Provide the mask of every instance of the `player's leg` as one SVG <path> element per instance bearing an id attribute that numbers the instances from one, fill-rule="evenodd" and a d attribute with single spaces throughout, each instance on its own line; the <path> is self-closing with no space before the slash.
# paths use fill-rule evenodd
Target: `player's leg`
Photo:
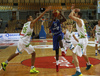
<path id="1" fill-rule="evenodd" d="M 74 63 L 73 55 L 72 56 L 72 63 Z M 73 50 L 74 48 L 71 50 L 72 54 L 73 54 Z"/>
<path id="2" fill-rule="evenodd" d="M 97 52 L 98 48 L 97 49 L 98 44 L 95 44 L 95 56 L 97 56 Z"/>
<path id="3" fill-rule="evenodd" d="M 98 36 L 96 36 L 95 39 L 95 56 L 97 56 L 98 44 Z"/>
<path id="4" fill-rule="evenodd" d="M 25 52 L 26 50 L 28 54 L 31 54 L 31 66 L 30 73 L 39 73 L 39 71 L 35 69 L 34 62 L 35 64 L 35 56 L 36 54 L 33 46 L 31 45 L 28 46 L 24 48 L 25 50 Z"/>
<path id="5" fill-rule="evenodd" d="M 73 49 L 72 53 L 73 57 L 72 55 L 74 62 L 74 64 L 76 68 L 76 73 L 73 75 L 71 76 L 82 76 L 82 74 L 80 70 L 79 63 L 77 56 L 77 55 L 81 57 L 82 56 L 81 47 L 79 45 L 75 45 L 77 46 Z"/>
<path id="6" fill-rule="evenodd" d="M 56 70 L 58 73 L 59 69 L 59 49 L 57 49 L 55 50 L 56 54 Z"/>
<path id="7" fill-rule="evenodd" d="M 98 50 L 99 55 L 100 53 L 100 36 L 98 36 L 98 47 L 99 45 Z"/>
<path id="8" fill-rule="evenodd" d="M 6 68 L 6 65 L 7 67 L 8 62 L 14 58 L 19 55 L 20 52 L 21 54 L 22 46 L 20 43 L 22 42 L 18 42 L 18 45 L 15 53 L 10 56 L 6 61 L 1 63 L 2 68 L 5 72 Z M 19 48 L 19 46 L 20 46 L 20 47 Z"/>
<path id="9" fill-rule="evenodd" d="M 100 43 L 97 45 L 99 45 L 98 50 L 99 55 L 100 53 Z"/>
<path id="10" fill-rule="evenodd" d="M 72 55 L 74 62 L 74 64 L 76 68 L 76 73 L 73 75 L 71 76 L 82 76 L 82 74 L 80 70 L 79 63 L 77 56 L 75 53 L 72 53 L 73 57 Z"/>
<path id="11" fill-rule="evenodd" d="M 59 45 L 61 48 L 61 52 L 62 50 L 64 57 L 65 55 L 65 49 L 63 45 L 62 39 L 62 35 L 59 35 L 58 38 Z"/>
<path id="12" fill-rule="evenodd" d="M 6 61 L 1 63 L 2 68 L 5 72 L 6 69 L 6 65 L 7 67 L 8 62 L 14 58 L 19 55 L 19 53 L 15 53 L 11 55 Z"/>
<path id="13" fill-rule="evenodd" d="M 39 71 L 35 69 L 34 65 L 35 61 L 35 54 L 37 53 L 34 52 L 30 55 L 32 55 L 31 60 L 31 66 L 30 73 L 39 73 Z"/>
<path id="14" fill-rule="evenodd" d="M 91 65 L 89 60 L 87 56 L 88 55 L 83 55 L 84 58 L 87 63 L 86 65 L 87 65 L 86 71 L 87 70 L 88 70 L 92 67 L 93 67 L 92 63 Z"/>
<path id="15" fill-rule="evenodd" d="M 84 47 L 83 51 L 84 50 L 82 57 L 83 56 L 86 62 L 87 67 L 86 70 L 88 70 L 92 67 L 93 67 L 92 63 L 91 65 L 90 62 L 86 54 L 86 49 L 88 42 L 87 44 L 87 40 L 86 42 L 84 41 L 85 42 Z"/>
<path id="16" fill-rule="evenodd" d="M 67 51 L 67 45 L 64 39 L 62 40 L 63 46 L 65 49 L 66 50 L 63 50 L 61 49 L 62 56 L 64 56 L 64 58 L 67 52 L 66 49 Z"/>
<path id="17" fill-rule="evenodd" d="M 74 45 L 71 43 L 69 43 L 69 46 L 68 46 L 72 53 L 73 53 Z M 72 63 L 74 63 L 74 58 L 73 60 L 72 58 Z M 73 54 L 72 57 L 73 58 Z"/>

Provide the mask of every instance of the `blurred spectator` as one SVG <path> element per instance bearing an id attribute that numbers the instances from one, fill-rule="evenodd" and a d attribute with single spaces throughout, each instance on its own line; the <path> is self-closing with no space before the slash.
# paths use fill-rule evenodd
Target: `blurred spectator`
<path id="1" fill-rule="evenodd" d="M 18 20 L 17 21 L 17 29 L 21 30 L 23 26 L 21 22 Z"/>
<path id="2" fill-rule="evenodd" d="M 0 19 L 0 28 L 1 28 L 3 21 L 3 19 Z"/>
<path id="3" fill-rule="evenodd" d="M 92 29 L 92 28 L 90 24 L 88 23 L 84 24 L 86 25 L 86 28 L 88 36 L 91 37 L 92 35 L 92 31 L 91 33 Z"/>
<path id="4" fill-rule="evenodd" d="M 8 23 L 6 23 L 4 33 L 7 33 L 8 25 Z"/>
<path id="5" fill-rule="evenodd" d="M 8 23 L 6 23 L 5 27 L 9 28 L 8 27 Z"/>
<path id="6" fill-rule="evenodd" d="M 11 18 L 10 21 L 13 21 L 15 19 Z"/>
<path id="7" fill-rule="evenodd" d="M 33 30 L 31 38 L 34 39 L 35 37 L 35 32 Z"/>

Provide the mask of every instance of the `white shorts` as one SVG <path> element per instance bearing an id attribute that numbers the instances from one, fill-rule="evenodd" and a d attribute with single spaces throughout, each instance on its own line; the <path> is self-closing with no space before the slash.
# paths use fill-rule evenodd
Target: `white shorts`
<path id="1" fill-rule="evenodd" d="M 74 46 L 71 42 L 69 43 L 68 44 L 66 40 L 62 40 L 64 48 L 67 50 L 68 49 L 72 50 L 74 47 Z"/>
<path id="2" fill-rule="evenodd" d="M 100 44 L 100 35 L 97 35 L 96 33 L 95 40 L 95 44 Z"/>
<path id="3" fill-rule="evenodd" d="M 17 48 L 15 53 L 22 53 L 24 50 L 29 54 L 33 53 L 35 51 L 33 46 L 29 44 L 27 45 L 25 44 L 27 43 L 25 43 L 20 39 L 18 43 Z"/>
<path id="4" fill-rule="evenodd" d="M 88 39 L 86 38 L 81 38 L 83 39 L 79 39 L 79 44 L 77 44 L 73 51 L 73 53 L 75 53 L 79 56 L 81 57 L 82 55 L 86 55 L 86 48 L 88 43 Z M 80 46 L 81 44 L 82 46 L 83 47 Z"/>

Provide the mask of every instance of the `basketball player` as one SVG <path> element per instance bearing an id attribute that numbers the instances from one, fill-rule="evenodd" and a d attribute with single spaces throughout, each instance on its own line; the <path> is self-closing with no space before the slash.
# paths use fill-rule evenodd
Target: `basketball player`
<path id="1" fill-rule="evenodd" d="M 65 21 L 66 21 L 66 20 L 62 14 L 60 13 L 61 14 L 56 17 L 54 16 L 54 12 L 53 14 L 53 18 L 51 22 L 50 23 L 49 27 L 53 35 L 53 50 L 55 50 L 56 54 L 56 70 L 58 73 L 59 69 L 59 45 L 61 48 L 61 50 L 65 50 L 63 47 L 62 39 L 63 37 L 62 29 L 60 24 Z M 62 16 L 62 20 L 61 18 Z"/>
<path id="2" fill-rule="evenodd" d="M 39 16 L 37 18 L 33 20 L 32 16 L 28 15 L 26 16 L 27 22 L 25 23 L 21 32 L 19 41 L 17 47 L 16 52 L 9 57 L 6 61 L 1 63 L 2 68 L 5 72 L 6 68 L 6 67 L 8 63 L 8 62 L 17 56 L 25 50 L 27 53 L 32 55 L 31 62 L 31 66 L 30 73 L 38 73 L 40 72 L 36 70 L 34 66 L 35 58 L 35 53 L 36 55 L 34 48 L 30 43 L 30 40 L 34 25 L 45 13 L 51 9 L 51 6 L 49 7 Z"/>
<path id="3" fill-rule="evenodd" d="M 72 28 L 72 24 L 70 24 L 66 27 L 69 27 L 67 29 L 63 31 L 64 35 L 64 39 L 62 40 L 63 44 L 63 45 L 66 50 L 64 51 L 60 50 L 62 51 L 62 56 L 65 56 L 68 49 L 73 50 L 74 49 L 74 45 L 72 43 L 71 38 L 73 37 Z"/>
<path id="4" fill-rule="evenodd" d="M 75 21 L 76 21 L 76 27 L 79 34 L 79 39 L 78 39 L 74 36 L 75 39 L 78 43 L 75 48 L 74 47 L 73 54 L 74 64 L 76 68 L 76 73 L 73 75 L 71 76 L 82 76 L 82 74 L 80 70 L 78 58 L 77 60 L 77 56 L 78 56 L 82 57 L 82 55 L 87 63 L 87 67 L 86 70 L 88 70 L 92 67 L 94 66 L 92 65 L 91 65 L 88 58 L 86 54 L 86 47 L 88 43 L 88 40 L 85 26 L 84 22 L 81 18 L 82 16 L 82 12 L 81 14 L 80 9 L 74 9 L 74 7 L 69 15 L 69 18 Z M 78 13 L 75 13 L 76 12 Z"/>
<path id="5" fill-rule="evenodd" d="M 95 34 L 95 56 L 97 56 L 97 49 L 100 55 L 100 48 L 97 48 L 98 44 L 100 44 L 100 20 L 98 20 L 98 25 L 96 25 L 93 29 L 93 37 Z M 95 31 L 95 32 L 94 33 L 94 31 Z M 100 47 L 100 46 L 99 45 L 99 47 Z"/>

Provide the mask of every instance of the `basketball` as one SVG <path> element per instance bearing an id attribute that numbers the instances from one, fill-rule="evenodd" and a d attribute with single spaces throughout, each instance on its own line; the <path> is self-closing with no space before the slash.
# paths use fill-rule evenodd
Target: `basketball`
<path id="1" fill-rule="evenodd" d="M 56 11 L 53 11 L 53 16 L 56 17 L 60 15 L 60 12 L 58 10 L 54 10 Z"/>

